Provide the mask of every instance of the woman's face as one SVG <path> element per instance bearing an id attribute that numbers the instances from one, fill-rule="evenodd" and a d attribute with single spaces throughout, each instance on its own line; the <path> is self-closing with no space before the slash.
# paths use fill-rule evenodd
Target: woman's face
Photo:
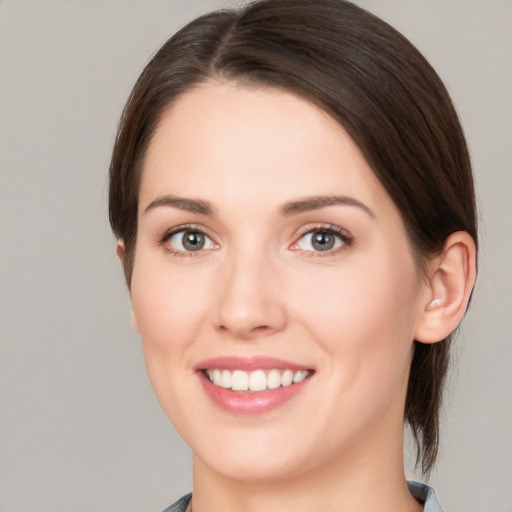
<path id="1" fill-rule="evenodd" d="M 428 291 L 416 269 L 400 214 L 355 145 L 341 126 L 317 107 L 289 93 L 269 88 L 245 88 L 230 84 L 206 84 L 183 95 L 164 116 L 150 145 L 141 181 L 136 251 L 131 287 L 135 325 L 141 337 L 150 380 L 163 409 L 193 451 L 197 462 L 224 476 L 243 479 L 272 479 L 289 477 L 337 463 L 369 462 L 376 457 L 384 459 L 400 448 L 404 403 L 415 331 Z"/>

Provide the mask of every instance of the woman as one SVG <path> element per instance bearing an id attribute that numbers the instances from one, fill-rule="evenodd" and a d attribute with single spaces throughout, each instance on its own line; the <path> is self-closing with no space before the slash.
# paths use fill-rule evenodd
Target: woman
<path id="1" fill-rule="evenodd" d="M 141 336 L 149 378 L 163 409 L 193 452 L 194 492 L 168 509 L 202 511 L 231 510 L 442 510 L 428 486 L 405 482 L 401 440 L 404 422 L 410 426 L 418 444 L 418 460 L 425 474 L 431 470 L 437 455 L 440 405 L 451 335 L 463 317 L 473 289 L 476 272 L 476 217 L 470 163 L 461 127 L 443 84 L 418 51 L 391 27 L 360 8 L 341 0 L 263 0 L 234 11 L 215 12 L 191 22 L 160 49 L 139 78 L 125 109 L 115 145 L 110 172 L 110 216 L 132 301 L 134 327 Z"/>

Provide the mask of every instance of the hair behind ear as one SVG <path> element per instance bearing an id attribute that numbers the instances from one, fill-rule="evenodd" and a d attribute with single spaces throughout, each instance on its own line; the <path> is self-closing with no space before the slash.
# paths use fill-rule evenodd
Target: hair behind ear
<path id="1" fill-rule="evenodd" d="M 456 334 L 458 326 L 466 311 L 476 279 L 476 247 L 473 239 L 467 232 L 455 232 L 446 239 L 441 254 L 431 260 L 427 266 L 429 292 L 422 305 L 423 309 L 415 334 L 415 350 L 412 362 L 406 399 L 405 420 L 410 427 L 417 444 L 417 466 L 421 460 L 422 473 L 429 475 L 437 456 L 439 441 L 439 416 L 447 370 L 449 366 L 450 347 Z"/>
<path id="2" fill-rule="evenodd" d="M 447 369 L 449 365 L 450 347 L 453 338 L 453 334 L 435 344 L 424 344 L 416 341 L 414 355 L 412 360 L 405 407 L 405 421 L 409 426 L 416 442 L 417 451 L 416 456 L 416 467 L 421 463 L 421 468 L 424 475 L 428 476 L 435 462 L 437 456 L 439 443 L 439 418 Z"/>

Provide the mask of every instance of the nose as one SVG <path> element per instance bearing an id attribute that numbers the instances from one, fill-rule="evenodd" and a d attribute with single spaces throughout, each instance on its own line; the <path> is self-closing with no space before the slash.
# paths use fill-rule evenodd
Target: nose
<path id="1" fill-rule="evenodd" d="M 287 316 L 278 270 L 262 257 L 241 255 L 225 262 L 224 271 L 219 273 L 219 292 L 214 314 L 214 321 L 217 329 L 237 339 L 246 340 L 262 337 L 281 331 L 285 328 L 287 321 Z"/>

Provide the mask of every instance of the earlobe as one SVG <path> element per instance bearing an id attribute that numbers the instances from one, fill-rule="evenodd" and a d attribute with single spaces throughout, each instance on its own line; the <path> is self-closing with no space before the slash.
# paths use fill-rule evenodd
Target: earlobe
<path id="1" fill-rule="evenodd" d="M 124 241 L 122 239 L 118 239 L 116 246 L 116 253 L 122 264 L 125 262 L 126 250 Z M 130 318 L 130 322 L 133 329 L 138 333 L 138 323 L 134 312 L 132 308 Z"/>
<path id="2" fill-rule="evenodd" d="M 122 264 L 124 262 L 126 250 L 124 240 L 120 239 L 118 239 L 116 246 L 116 253 Z"/>
<path id="3" fill-rule="evenodd" d="M 424 343 L 434 343 L 444 339 L 454 331 L 464 316 L 476 280 L 476 249 L 474 241 L 467 232 L 456 232 L 449 236 L 445 242 L 442 253 L 432 261 L 427 284 L 428 288 L 422 308 L 419 320 L 415 330 L 415 340 Z"/>
<path id="4" fill-rule="evenodd" d="M 131 315 L 130 320 L 132 328 L 139 334 L 138 323 L 134 312 L 132 308 L 131 313 Z"/>

